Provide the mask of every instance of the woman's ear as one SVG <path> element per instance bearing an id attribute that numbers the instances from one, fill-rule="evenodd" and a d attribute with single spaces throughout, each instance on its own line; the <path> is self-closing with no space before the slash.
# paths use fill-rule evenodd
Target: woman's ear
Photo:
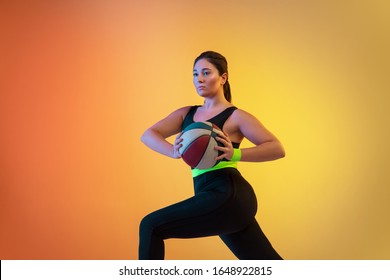
<path id="1" fill-rule="evenodd" d="M 228 78 L 228 74 L 226 73 L 225 73 L 221 75 L 222 80 L 221 81 L 221 85 L 224 85 L 226 82 Z"/>

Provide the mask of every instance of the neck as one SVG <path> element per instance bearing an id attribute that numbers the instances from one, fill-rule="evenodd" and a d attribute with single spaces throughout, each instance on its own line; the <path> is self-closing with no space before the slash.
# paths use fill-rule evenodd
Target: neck
<path id="1" fill-rule="evenodd" d="M 204 98 L 204 102 L 203 107 L 206 109 L 215 108 L 221 106 L 226 106 L 229 104 L 230 104 L 225 98 L 223 94 L 218 94 L 218 95 L 208 98 Z"/>
<path id="2" fill-rule="evenodd" d="M 230 103 L 226 100 L 221 100 L 209 99 L 205 99 L 204 102 L 203 107 L 206 109 L 214 108 L 222 106 L 225 106 Z"/>

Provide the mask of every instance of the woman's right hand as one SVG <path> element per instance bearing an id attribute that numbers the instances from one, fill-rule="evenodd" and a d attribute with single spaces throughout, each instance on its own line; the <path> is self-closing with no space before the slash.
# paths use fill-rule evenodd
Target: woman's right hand
<path id="1" fill-rule="evenodd" d="M 183 133 L 179 133 L 176 137 L 173 145 L 173 158 L 177 158 L 175 159 L 181 158 L 181 154 L 180 154 L 179 150 L 182 146 L 182 143 L 180 143 L 184 140 L 181 138 L 182 134 Z"/>

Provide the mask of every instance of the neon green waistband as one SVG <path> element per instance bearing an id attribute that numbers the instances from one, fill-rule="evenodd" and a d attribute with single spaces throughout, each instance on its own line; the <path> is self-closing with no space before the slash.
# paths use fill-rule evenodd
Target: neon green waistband
<path id="1" fill-rule="evenodd" d="M 235 168 L 237 168 L 237 162 L 235 161 L 222 161 L 218 163 L 218 164 L 211 168 L 207 169 L 196 169 L 196 168 L 191 170 L 192 174 L 192 177 L 195 177 L 205 173 L 208 172 L 221 169 L 224 168 L 230 167 Z"/>

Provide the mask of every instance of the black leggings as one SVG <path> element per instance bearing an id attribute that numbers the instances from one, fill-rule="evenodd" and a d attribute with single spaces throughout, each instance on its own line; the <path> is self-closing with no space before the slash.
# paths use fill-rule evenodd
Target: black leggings
<path id="1" fill-rule="evenodd" d="M 238 259 L 261 260 L 282 259 L 272 246 L 260 228 L 255 218 L 257 203 L 255 193 L 250 185 L 235 168 L 226 168 L 208 172 L 194 178 L 195 195 L 188 199 L 153 212 L 141 220 L 140 229 L 139 259 L 164 259 L 164 239 L 175 238 L 192 238 L 218 235 Z"/>

